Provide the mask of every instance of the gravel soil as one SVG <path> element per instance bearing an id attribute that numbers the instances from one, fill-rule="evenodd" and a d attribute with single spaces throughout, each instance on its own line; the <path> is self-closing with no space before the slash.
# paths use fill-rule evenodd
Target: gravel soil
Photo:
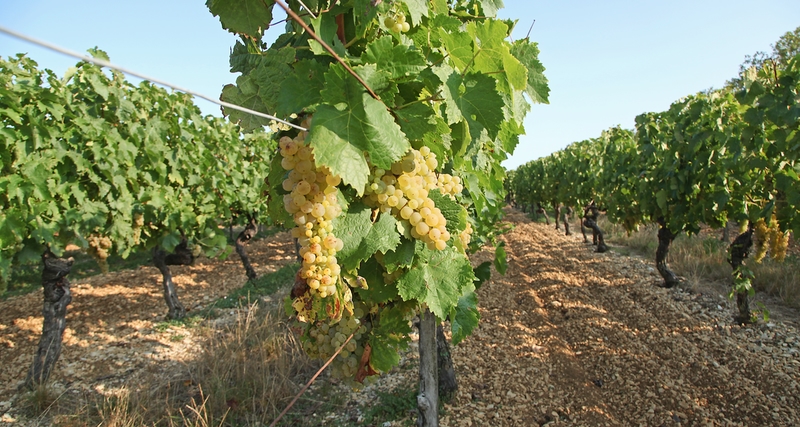
<path id="1" fill-rule="evenodd" d="M 459 390 L 456 397 L 445 405 L 440 424 L 444 427 L 473 426 L 800 426 L 800 341 L 797 312 L 784 306 L 767 304 L 774 317 L 768 322 L 744 326 L 733 322 L 734 305 L 711 285 L 702 292 L 660 288 L 661 279 L 651 261 L 614 252 L 598 253 L 577 234 L 570 237 L 548 225 L 531 222 L 523 213 L 508 209 L 506 219 L 514 229 L 502 236 L 508 256 L 508 269 L 504 277 L 493 271 L 492 279 L 478 290 L 481 323 L 471 336 L 452 349 Z M 361 425 L 365 407 L 381 404 L 377 392 L 408 390 L 417 386 L 417 347 L 414 341 L 397 368 L 360 392 L 351 392 L 349 410 L 327 416 L 319 425 Z M 414 425 L 415 414 L 411 410 L 404 418 L 378 425 L 385 427 Z M 494 258 L 491 250 L 473 255 L 473 265 Z"/>
<path id="2" fill-rule="evenodd" d="M 531 222 L 520 212 L 508 211 L 507 220 L 516 227 L 501 238 L 506 242 L 509 266 L 506 276 L 496 275 L 478 291 L 482 321 L 473 335 L 454 349 L 454 359 L 461 386 L 456 400 L 447 406 L 442 426 L 500 426 L 571 425 L 582 426 L 800 426 L 800 347 L 796 312 L 775 306 L 773 314 L 781 314 L 768 323 L 746 326 L 734 324 L 730 302 L 717 296 L 656 287 L 661 281 L 651 261 L 619 255 L 612 251 L 598 255 L 577 236 L 565 236 L 550 226 Z"/>
<path id="3" fill-rule="evenodd" d="M 121 387 L 135 388 L 143 382 L 166 379 L 178 372 L 203 349 L 198 329 L 164 322 L 167 310 L 163 295 L 161 275 L 154 266 L 142 266 L 136 269 L 103 274 L 71 282 L 72 301 L 69 306 L 61 356 L 51 376 L 52 390 L 57 397 L 65 394 L 79 396 L 88 393 L 112 393 Z M 0 423 L 17 423 L 25 402 L 17 390 L 24 380 L 36 349 L 42 330 L 42 293 L 35 292 L 0 301 Z M 190 266 L 170 266 L 180 301 L 187 307 L 189 317 L 248 281 L 239 258 L 235 252 L 225 260 L 202 258 Z M 250 243 L 247 249 L 256 272 L 260 275 L 272 272 L 294 260 L 294 244 L 289 234 L 284 232 Z M 31 421 L 29 425 L 48 425 Z"/>
<path id="4" fill-rule="evenodd" d="M 501 237 L 506 243 L 509 266 L 506 276 L 495 275 L 478 290 L 481 322 L 474 334 L 452 350 L 460 390 L 452 401 L 444 405 L 441 426 L 531 426 L 552 425 L 603 426 L 800 426 L 800 342 L 797 312 L 780 306 L 769 306 L 774 316 L 769 322 L 743 326 L 732 322 L 733 306 L 716 292 L 697 293 L 679 289 L 662 289 L 652 261 L 611 252 L 599 254 L 578 235 L 566 236 L 547 225 L 532 222 L 519 212 L 508 209 L 506 220 L 515 228 Z M 166 311 L 160 289 L 160 278 L 155 268 L 143 267 L 137 270 L 101 275 L 74 284 L 64 349 L 53 378 L 56 387 L 65 391 L 108 390 L 135 381 L 191 359 L 202 346 L 190 328 L 156 328 Z M 41 296 L 37 293 L 0 302 L 0 425 L 17 420 L 17 384 L 24 379 L 41 330 Z M 236 257 L 225 261 L 205 261 L 194 266 L 174 268 L 181 299 L 195 311 L 245 282 L 243 270 Z M 400 366 L 358 393 L 350 391 L 350 402 L 336 414 L 318 414 L 319 425 L 360 425 L 365 405 L 380 403 L 375 391 L 416 388 L 416 343 L 412 343 Z M 286 233 L 252 244 L 249 250 L 259 275 L 292 261 L 293 247 Z M 381 425 L 411 425 L 413 414 Z M 474 264 L 491 259 L 491 250 L 474 255 Z"/>

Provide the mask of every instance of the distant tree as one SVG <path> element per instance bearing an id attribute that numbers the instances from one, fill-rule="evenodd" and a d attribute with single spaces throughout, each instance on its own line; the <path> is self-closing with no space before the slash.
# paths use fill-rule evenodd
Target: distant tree
<path id="1" fill-rule="evenodd" d="M 735 89 L 740 89 L 744 87 L 744 79 L 743 77 L 748 70 L 753 69 L 760 70 L 766 66 L 775 67 L 778 69 L 784 68 L 790 59 L 800 54 L 800 26 L 794 30 L 786 32 L 775 44 L 771 45 L 772 51 L 771 53 L 760 51 L 752 55 L 746 55 L 744 61 L 740 66 L 739 75 L 727 82 L 726 86 Z"/>

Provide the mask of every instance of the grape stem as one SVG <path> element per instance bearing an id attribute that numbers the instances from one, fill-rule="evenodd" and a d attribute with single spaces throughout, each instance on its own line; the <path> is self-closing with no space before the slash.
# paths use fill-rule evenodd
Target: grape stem
<path id="1" fill-rule="evenodd" d="M 350 66 L 346 64 L 342 58 L 338 56 L 332 48 L 326 43 L 293 11 L 281 0 L 275 0 L 275 3 L 285 10 L 288 15 L 294 20 L 316 41 L 322 45 L 325 50 L 329 53 L 353 76 L 354 76 L 359 83 L 366 88 L 367 92 L 376 100 L 381 101 L 380 97 L 371 89 L 368 85 Z"/>
<path id="2" fill-rule="evenodd" d="M 332 362 L 349 342 L 357 331 L 353 331 L 347 339 L 315 374 L 308 382 L 293 399 L 288 405 L 268 427 L 274 427 L 288 411 L 305 392 L 316 379 Z M 275 1 L 280 2 L 280 0 Z"/>
<path id="3" fill-rule="evenodd" d="M 462 80 L 464 78 L 468 70 L 473 63 L 477 56 L 482 52 L 482 48 L 479 48 L 475 53 L 468 64 L 465 66 L 461 76 Z"/>
<path id="4" fill-rule="evenodd" d="M 440 91 L 435 94 L 431 96 L 421 99 L 412 101 L 394 108 L 395 111 L 400 110 L 414 104 L 422 102 L 441 101 L 445 100 L 444 99 L 440 97 L 441 91 Z"/>

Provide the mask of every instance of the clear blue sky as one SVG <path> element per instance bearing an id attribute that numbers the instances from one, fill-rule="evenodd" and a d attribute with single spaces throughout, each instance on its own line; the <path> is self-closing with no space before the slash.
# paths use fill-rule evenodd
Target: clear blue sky
<path id="1" fill-rule="evenodd" d="M 680 97 L 722 84 L 735 75 L 745 55 L 768 49 L 782 34 L 800 25 L 800 0 L 766 0 L 574 1 L 542 2 L 507 0 L 500 16 L 519 20 L 513 38 L 523 38 L 535 18 L 531 39 L 538 42 L 551 89 L 549 105 L 534 105 L 525 123 L 526 132 L 514 156 L 504 164 L 510 168 L 560 149 L 575 141 L 595 137 L 611 126 L 633 127 L 635 115 L 648 111 L 662 111 Z M 0 0 L 0 25 L 81 52 L 96 45 L 110 54 L 112 62 L 215 97 L 224 85 L 235 80 L 228 67 L 228 52 L 236 39 L 222 29 L 217 19 L 208 12 L 204 1 L 165 0 L 128 2 L 85 0 L 68 1 L 38 0 Z M 41 65 L 61 75 L 76 60 L 0 35 L 0 56 L 26 52 Z M 205 113 L 219 114 L 217 106 L 198 100 Z"/>

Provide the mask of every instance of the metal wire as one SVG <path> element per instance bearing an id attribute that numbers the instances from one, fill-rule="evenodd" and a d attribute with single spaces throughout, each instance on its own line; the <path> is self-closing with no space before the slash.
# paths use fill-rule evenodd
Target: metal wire
<path id="1" fill-rule="evenodd" d="M 52 44 L 47 42 L 30 37 L 0 25 L 0 32 L 21 40 L 55 51 L 59 53 L 101 66 L 113 69 L 129 75 L 180 91 L 196 97 L 224 107 L 236 110 L 260 117 L 276 121 L 302 131 L 306 131 L 307 129 L 271 115 L 263 113 L 213 98 L 209 96 L 142 74 L 132 70 L 115 65 L 107 61 L 78 53 Z"/>

